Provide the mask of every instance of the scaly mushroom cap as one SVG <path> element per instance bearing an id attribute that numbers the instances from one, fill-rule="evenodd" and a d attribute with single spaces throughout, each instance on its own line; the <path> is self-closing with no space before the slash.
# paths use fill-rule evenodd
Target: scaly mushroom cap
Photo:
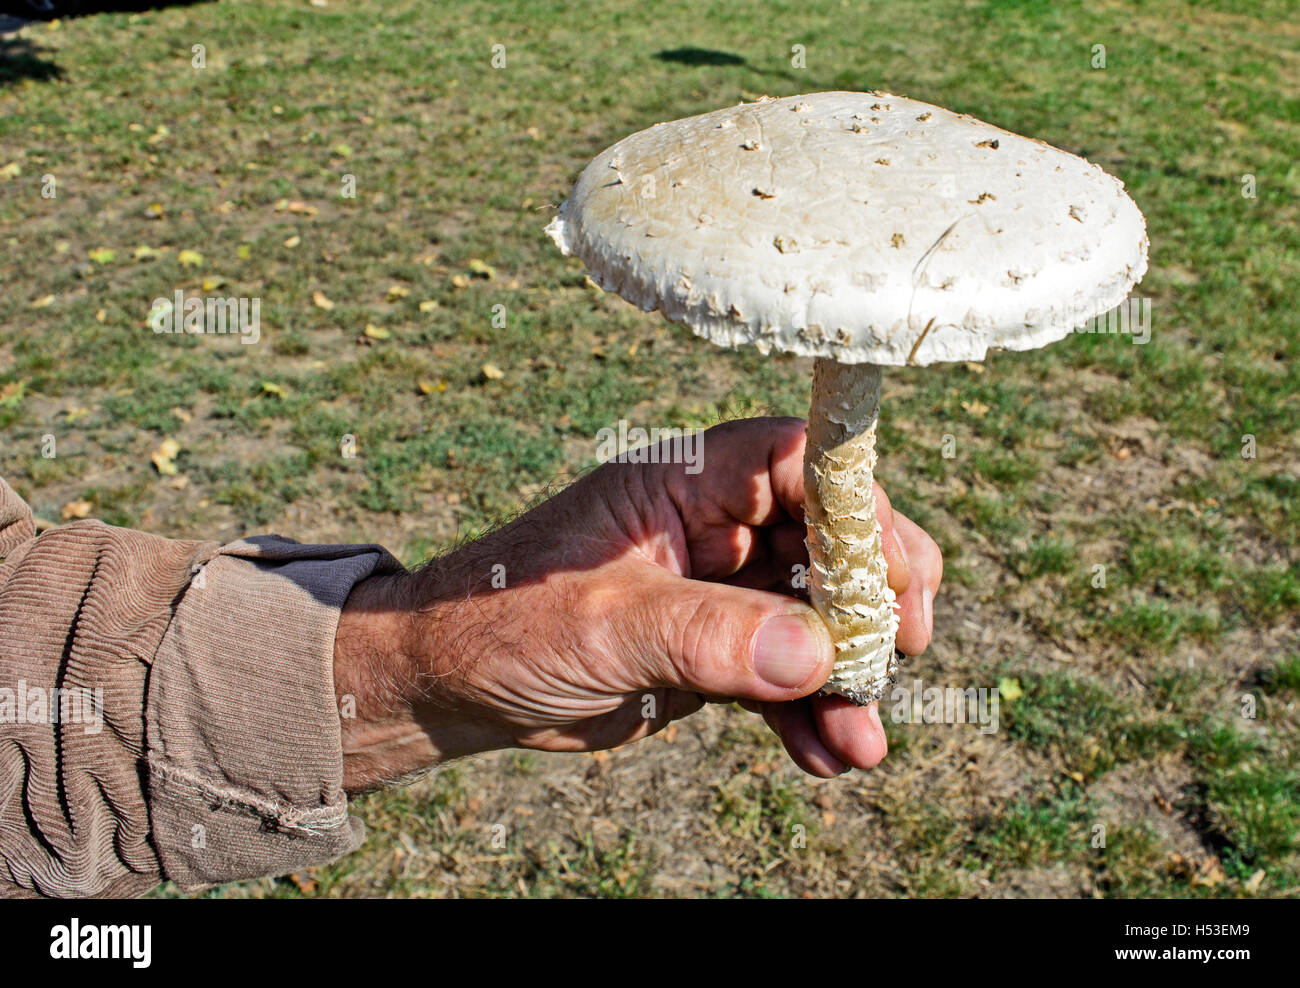
<path id="1" fill-rule="evenodd" d="M 990 348 L 1033 349 L 1055 340 L 1122 301 L 1146 270 L 1148 244 L 1143 217 L 1118 180 L 1075 155 L 936 106 L 881 93 L 828 92 L 749 103 L 652 127 L 620 141 L 590 162 L 547 230 L 563 252 L 581 257 L 597 284 L 725 346 L 749 345 L 852 363 L 898 364 L 981 359 Z"/>

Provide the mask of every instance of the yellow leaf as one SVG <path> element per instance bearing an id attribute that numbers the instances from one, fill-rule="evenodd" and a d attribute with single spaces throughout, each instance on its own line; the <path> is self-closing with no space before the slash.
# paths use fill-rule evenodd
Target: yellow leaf
<path id="1" fill-rule="evenodd" d="M 403 285 L 394 284 L 387 289 L 386 297 L 386 301 L 393 302 L 405 297 L 409 294 L 409 289 Z"/>
<path id="2" fill-rule="evenodd" d="M 164 210 L 162 205 L 158 202 L 154 202 L 147 207 L 145 212 L 147 217 L 151 219 L 162 219 L 164 215 Z"/>
<path id="3" fill-rule="evenodd" d="M 181 266 L 188 267 L 197 267 L 202 265 L 204 259 L 200 253 L 191 249 L 183 249 L 178 254 L 177 259 Z"/>
<path id="4" fill-rule="evenodd" d="M 237 249 L 237 256 L 239 260 L 248 260 L 251 255 L 251 244 L 240 244 Z"/>
<path id="5" fill-rule="evenodd" d="M 961 407 L 974 417 L 983 419 L 991 408 L 977 399 L 969 402 L 962 402 Z"/>
<path id="6" fill-rule="evenodd" d="M 106 322 L 107 314 L 105 309 L 102 308 L 96 311 L 95 317 L 96 321 L 102 324 Z"/>
<path id="7" fill-rule="evenodd" d="M 174 461 L 180 450 L 180 444 L 175 440 L 170 438 L 163 441 L 151 457 L 152 462 L 159 474 L 167 476 L 174 476 L 179 472 Z"/>
<path id="8" fill-rule="evenodd" d="M 267 381 L 262 381 L 261 386 L 262 392 L 266 394 L 278 397 L 284 397 L 285 393 L 283 387 L 273 382 Z"/>
<path id="9" fill-rule="evenodd" d="M 366 337 L 376 340 L 386 340 L 390 338 L 392 334 L 388 329 L 371 324 L 367 324 L 364 329 L 364 333 Z"/>
<path id="10" fill-rule="evenodd" d="M 469 270 L 473 276 L 480 277 L 490 280 L 495 277 L 495 269 L 480 259 L 471 259 L 468 263 Z"/>
<path id="11" fill-rule="evenodd" d="M 51 294 L 42 297 L 35 300 L 30 304 L 32 309 L 48 307 L 55 301 L 55 296 Z"/>
<path id="12" fill-rule="evenodd" d="M 482 366 L 482 373 L 485 379 L 490 380 L 496 380 L 501 379 L 505 376 L 503 371 L 493 364 L 489 363 Z"/>
<path id="13" fill-rule="evenodd" d="M 435 300 L 424 300 L 420 302 L 418 307 L 420 312 L 425 313 L 435 310 L 439 307 L 439 303 Z"/>
<path id="14" fill-rule="evenodd" d="M 459 289 L 468 287 L 469 283 L 469 277 L 463 274 L 457 274 L 452 277 L 452 282 L 453 286 Z"/>
<path id="15" fill-rule="evenodd" d="M 964 365 L 967 370 L 975 374 L 983 374 L 985 371 L 985 367 L 982 363 L 974 362 L 966 362 Z"/>
<path id="16" fill-rule="evenodd" d="M 313 292 L 312 299 L 314 304 L 322 310 L 329 311 L 333 309 L 335 304 L 319 290 Z"/>
<path id="17" fill-rule="evenodd" d="M 285 240 L 283 246 L 287 248 L 296 248 L 301 242 L 301 237 L 296 234 Z"/>
<path id="18" fill-rule="evenodd" d="M 12 162 L 0 168 L 0 179 L 9 180 L 19 177 L 22 173 L 21 165 L 17 162 Z"/>
<path id="19" fill-rule="evenodd" d="M 348 145 L 344 143 L 340 143 L 333 146 L 333 151 L 342 157 L 346 158 L 351 156 L 354 150 Z"/>
<path id="20" fill-rule="evenodd" d="M 116 252 L 109 248 L 100 247 L 90 251 L 88 255 L 93 262 L 103 265 L 111 263 L 116 259 Z"/>
<path id="21" fill-rule="evenodd" d="M 206 292 L 210 292 L 222 287 L 225 283 L 225 279 L 218 276 L 205 278 L 202 283 L 202 291 Z"/>
<path id="22" fill-rule="evenodd" d="M 1003 678 L 999 680 L 998 687 L 1000 698 L 1011 702 L 1018 699 L 1023 696 L 1023 690 L 1020 682 L 1018 678 Z"/>
<path id="23" fill-rule="evenodd" d="M 427 380 L 422 379 L 417 382 L 418 389 L 421 393 L 427 395 L 433 393 L 435 389 L 435 385 L 431 382 Z"/>
<path id="24" fill-rule="evenodd" d="M 94 506 L 88 501 L 84 500 L 75 500 L 64 505 L 61 511 L 63 520 L 82 519 L 88 517 Z"/>
<path id="25" fill-rule="evenodd" d="M 160 256 L 160 251 L 152 247 L 145 245 L 138 245 L 133 252 L 133 259 L 138 260 L 154 259 Z"/>

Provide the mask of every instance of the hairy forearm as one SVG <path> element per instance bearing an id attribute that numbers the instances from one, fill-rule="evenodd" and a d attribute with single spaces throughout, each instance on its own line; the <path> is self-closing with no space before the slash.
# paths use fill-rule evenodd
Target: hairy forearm
<path id="1" fill-rule="evenodd" d="M 428 571 L 376 577 L 357 585 L 342 612 L 335 642 L 335 686 L 340 705 L 344 760 L 344 789 L 351 795 L 408 781 L 438 764 L 467 754 L 507 746 L 511 738 L 478 719 L 462 714 L 453 701 L 449 671 L 472 631 L 473 614 L 451 594 L 433 595 Z M 442 582 L 454 585 L 465 571 L 465 562 L 454 555 L 436 563 Z"/>

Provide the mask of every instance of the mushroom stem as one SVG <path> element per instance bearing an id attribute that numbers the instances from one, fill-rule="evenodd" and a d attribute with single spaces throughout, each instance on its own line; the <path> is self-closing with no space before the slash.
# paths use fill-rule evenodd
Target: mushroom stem
<path id="1" fill-rule="evenodd" d="M 881 367 L 874 364 L 845 364 L 821 357 L 815 363 L 804 466 L 811 602 L 830 630 L 836 649 L 836 663 L 824 691 L 842 695 L 861 705 L 882 698 L 899 664 L 894 642 L 898 625 L 894 593 L 889 587 L 873 488 Z"/>

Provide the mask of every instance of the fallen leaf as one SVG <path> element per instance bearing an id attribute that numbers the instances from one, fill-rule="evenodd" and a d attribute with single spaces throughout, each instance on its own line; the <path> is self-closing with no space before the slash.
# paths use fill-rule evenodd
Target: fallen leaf
<path id="1" fill-rule="evenodd" d="M 1013 701 L 1019 699 L 1024 695 L 1022 686 L 1018 678 L 1000 678 L 998 684 L 998 689 L 1000 698 L 1007 701 Z"/>
<path id="2" fill-rule="evenodd" d="M 388 288 L 386 295 L 386 301 L 390 302 L 394 302 L 406 297 L 409 293 L 409 289 L 402 285 L 394 284 Z"/>
<path id="3" fill-rule="evenodd" d="M 203 257 L 199 252 L 189 249 L 184 249 L 179 252 L 177 258 L 178 262 L 184 267 L 199 267 L 203 262 Z"/>
<path id="4" fill-rule="evenodd" d="M 240 244 L 237 249 L 237 256 L 239 260 L 248 260 L 251 255 L 251 244 Z"/>
<path id="5" fill-rule="evenodd" d="M 963 409 L 974 417 L 983 419 L 991 408 L 977 399 L 969 402 L 962 401 L 961 406 Z"/>
<path id="6" fill-rule="evenodd" d="M 133 260 L 147 260 L 154 259 L 160 256 L 160 251 L 147 245 L 139 245 L 134 249 L 133 256 Z"/>
<path id="7" fill-rule="evenodd" d="M 1265 869 L 1259 869 L 1253 873 L 1244 884 L 1245 891 L 1252 892 L 1256 892 L 1266 876 Z"/>
<path id="8" fill-rule="evenodd" d="M 982 363 L 972 362 L 965 362 L 964 365 L 967 370 L 975 374 L 983 374 L 986 368 Z"/>
<path id="9" fill-rule="evenodd" d="M 334 308 L 335 303 L 326 296 L 320 290 L 313 292 L 312 299 L 313 303 L 322 310 L 329 311 Z"/>
<path id="10" fill-rule="evenodd" d="M 202 283 L 202 291 L 207 292 L 215 291 L 225 285 L 225 279 L 218 276 L 205 278 Z"/>
<path id="11" fill-rule="evenodd" d="M 310 206 L 301 201 L 291 201 L 286 199 L 282 199 L 277 202 L 275 208 L 277 212 L 282 212 L 286 211 L 292 214 L 306 216 L 310 217 L 316 215 L 319 211 L 317 207 Z"/>
<path id="12" fill-rule="evenodd" d="M 342 157 L 347 158 L 353 154 L 353 148 L 349 145 L 345 143 L 334 144 L 333 151 Z"/>
<path id="13" fill-rule="evenodd" d="M 300 245 L 301 241 L 301 237 L 295 234 L 284 241 L 283 246 L 287 248 L 294 248 Z"/>
<path id="14" fill-rule="evenodd" d="M 501 379 L 505 376 L 503 371 L 493 364 L 487 363 L 482 366 L 482 373 L 485 379 L 490 380 L 497 380 Z"/>
<path id="15" fill-rule="evenodd" d="M 36 309 L 50 306 L 55 300 L 55 295 L 49 295 L 43 296 L 33 301 L 30 305 L 31 308 Z"/>
<path id="16" fill-rule="evenodd" d="M 495 269 L 480 259 L 471 259 L 468 264 L 471 275 L 489 280 L 495 278 Z"/>
<path id="17" fill-rule="evenodd" d="M 88 517 L 93 508 L 91 502 L 84 500 L 75 500 L 64 505 L 61 512 L 63 520 L 82 519 Z"/>
<path id="18" fill-rule="evenodd" d="M 261 389 L 263 393 L 277 397 L 284 397 L 285 392 L 282 386 L 270 381 L 263 381 L 261 384 Z"/>
<path id="19" fill-rule="evenodd" d="M 161 475 L 174 476 L 179 472 L 174 461 L 180 450 L 180 445 L 176 440 L 169 438 L 164 440 L 151 456 L 151 461 Z"/>
<path id="20" fill-rule="evenodd" d="M 160 203 L 154 202 L 149 205 L 145 211 L 146 218 L 157 220 L 161 220 L 164 216 L 164 208 Z"/>
<path id="21" fill-rule="evenodd" d="M 17 162 L 12 162 L 0 168 L 0 179 L 9 180 L 19 177 L 22 173 L 21 165 Z"/>
<path id="22" fill-rule="evenodd" d="M 420 312 L 425 313 L 435 310 L 439 307 L 439 303 L 435 300 L 425 300 L 420 302 L 418 307 Z"/>
<path id="23" fill-rule="evenodd" d="M 95 314 L 95 318 L 98 323 L 106 323 L 107 314 L 105 309 L 101 308 Z"/>
<path id="24" fill-rule="evenodd" d="M 468 287 L 470 281 L 469 277 L 463 274 L 457 274 L 452 277 L 452 283 L 454 287 L 459 289 Z"/>
<path id="25" fill-rule="evenodd" d="M 374 340 L 386 340 L 391 338 L 392 334 L 388 329 L 371 324 L 366 324 L 364 331 L 365 336 Z"/>
<path id="26" fill-rule="evenodd" d="M 105 265 L 113 262 L 116 258 L 116 252 L 109 248 L 100 247 L 90 251 L 88 255 L 91 260 L 98 264 Z"/>

